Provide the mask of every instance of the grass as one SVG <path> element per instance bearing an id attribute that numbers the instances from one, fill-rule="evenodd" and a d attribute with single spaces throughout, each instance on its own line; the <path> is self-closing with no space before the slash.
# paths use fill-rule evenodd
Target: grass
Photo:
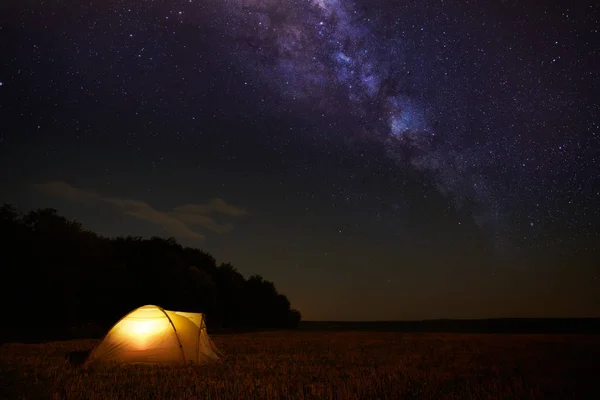
<path id="1" fill-rule="evenodd" d="M 600 398 L 600 381 L 598 377 L 600 354 L 600 336 L 585 335 L 431 334 L 359 332 L 269 332 L 231 335 L 213 335 L 213 341 L 227 357 L 221 363 L 203 366 L 146 366 L 102 367 L 86 370 L 69 361 L 69 355 L 91 349 L 97 340 L 84 340 L 34 344 L 5 344 L 0 347 L 0 399 L 332 399 L 348 400 L 361 399 L 585 399 Z"/>

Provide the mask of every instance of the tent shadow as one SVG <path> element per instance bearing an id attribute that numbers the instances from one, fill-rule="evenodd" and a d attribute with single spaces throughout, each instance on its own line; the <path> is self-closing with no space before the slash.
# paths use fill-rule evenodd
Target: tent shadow
<path id="1" fill-rule="evenodd" d="M 75 366 L 80 366 L 84 364 L 91 351 L 92 350 L 87 350 L 81 351 L 75 351 L 69 352 L 66 356 L 67 359 L 70 363 L 71 364 Z"/>

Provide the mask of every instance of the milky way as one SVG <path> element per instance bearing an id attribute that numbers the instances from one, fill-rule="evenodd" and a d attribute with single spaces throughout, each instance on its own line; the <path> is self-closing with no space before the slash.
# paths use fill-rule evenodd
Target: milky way
<path id="1" fill-rule="evenodd" d="M 302 2 L 285 0 L 229 0 L 226 5 L 235 10 L 236 24 L 248 42 L 247 52 L 241 51 L 240 62 L 254 62 L 267 81 L 276 76 L 277 89 L 287 96 L 299 101 L 312 101 L 333 115 L 337 107 L 347 107 L 353 115 L 366 120 L 367 135 L 384 143 L 390 157 L 401 165 L 424 169 L 435 173 L 437 185 L 442 192 L 449 195 L 458 207 L 467 195 L 482 207 L 475 219 L 480 224 L 490 224 L 499 229 L 501 211 L 488 182 L 476 172 L 483 164 L 489 164 L 489 158 L 481 154 L 485 147 L 456 150 L 453 144 L 461 139 L 452 133 L 436 142 L 436 133 L 430 124 L 426 104 L 406 88 L 412 80 L 410 68 L 403 61 L 406 56 L 401 33 L 376 33 L 379 20 L 370 17 L 351 1 L 337 0 L 315 0 Z M 339 135 L 351 135 L 356 132 L 350 131 Z"/>
<path id="2" fill-rule="evenodd" d="M 243 38 L 249 46 L 240 46 L 239 61 L 256 65 L 256 72 L 288 98 L 315 104 L 332 117 L 342 109 L 363 122 L 358 130 L 347 129 L 336 134 L 347 138 L 359 132 L 385 145 L 387 154 L 402 168 L 410 167 L 434 173 L 438 190 L 451 198 L 457 208 L 465 207 L 467 203 L 476 222 L 500 230 L 504 229 L 510 209 L 523 210 L 532 189 L 552 194 L 555 189 L 530 180 L 532 171 L 537 175 L 543 172 L 549 181 L 560 180 L 558 171 L 543 160 L 545 153 L 571 169 L 577 156 L 566 161 L 564 151 L 567 146 L 576 153 L 593 137 L 542 137 L 547 129 L 566 129 L 552 116 L 577 89 L 569 93 L 557 88 L 558 81 L 549 69 L 560 60 L 552 56 L 553 47 L 566 46 L 550 32 L 540 34 L 549 47 L 534 60 L 513 52 L 515 47 L 525 47 L 518 36 L 508 37 L 502 22 L 492 15 L 475 15 L 458 22 L 450 17 L 438 17 L 451 9 L 441 3 L 437 14 L 425 13 L 416 26 L 413 18 L 403 18 L 407 11 L 396 1 L 382 8 L 373 4 L 341 0 L 298 1 L 280 0 L 227 0 L 226 7 L 235 27 L 230 33 L 235 39 Z M 538 201 L 536 209 L 518 217 L 532 229 L 535 221 L 562 213 L 561 205 Z M 572 107 L 582 109 L 565 111 L 575 118 L 588 105 L 573 103 Z M 579 52 L 571 62 L 581 64 L 585 55 Z M 505 35 L 505 42 L 486 31 L 490 26 L 498 36 Z M 424 10 L 436 9 L 435 5 L 423 3 Z M 460 96 L 471 96 L 466 104 Z M 479 31 L 482 38 L 477 38 L 473 30 Z M 559 18 L 570 18 L 564 12 Z"/>

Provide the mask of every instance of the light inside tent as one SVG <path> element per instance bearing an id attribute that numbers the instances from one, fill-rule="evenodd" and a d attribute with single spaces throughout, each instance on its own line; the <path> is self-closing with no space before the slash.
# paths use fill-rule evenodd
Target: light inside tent
<path id="1" fill-rule="evenodd" d="M 128 340 L 128 342 L 134 345 L 137 350 L 144 350 L 150 346 L 154 346 L 158 342 L 162 340 L 164 335 L 168 333 L 169 325 L 170 324 L 168 319 L 159 317 L 141 318 L 126 318 L 120 322 L 118 332 L 115 332 L 116 335 Z"/>

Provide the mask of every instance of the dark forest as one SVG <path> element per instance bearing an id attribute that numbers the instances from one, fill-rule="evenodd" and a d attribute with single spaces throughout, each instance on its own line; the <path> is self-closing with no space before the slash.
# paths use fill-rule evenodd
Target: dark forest
<path id="1" fill-rule="evenodd" d="M 39 209 L 20 214 L 14 206 L 6 204 L 0 208 L 0 228 L 2 277 L 0 281 L 3 304 L 7 305 L 0 327 L 5 340 L 11 337 L 40 339 L 40 335 L 50 338 L 96 335 L 104 331 L 129 311 L 145 304 L 155 304 L 167 309 L 205 313 L 209 330 L 240 330 L 296 328 L 301 318 L 300 312 L 292 308 L 289 299 L 278 291 L 273 283 L 256 274 L 246 278 L 227 262 L 218 265 L 214 257 L 203 250 L 181 246 L 175 239 L 154 237 L 148 239 L 132 236 L 107 238 L 85 229 L 79 221 L 66 219 L 54 209 Z"/>

